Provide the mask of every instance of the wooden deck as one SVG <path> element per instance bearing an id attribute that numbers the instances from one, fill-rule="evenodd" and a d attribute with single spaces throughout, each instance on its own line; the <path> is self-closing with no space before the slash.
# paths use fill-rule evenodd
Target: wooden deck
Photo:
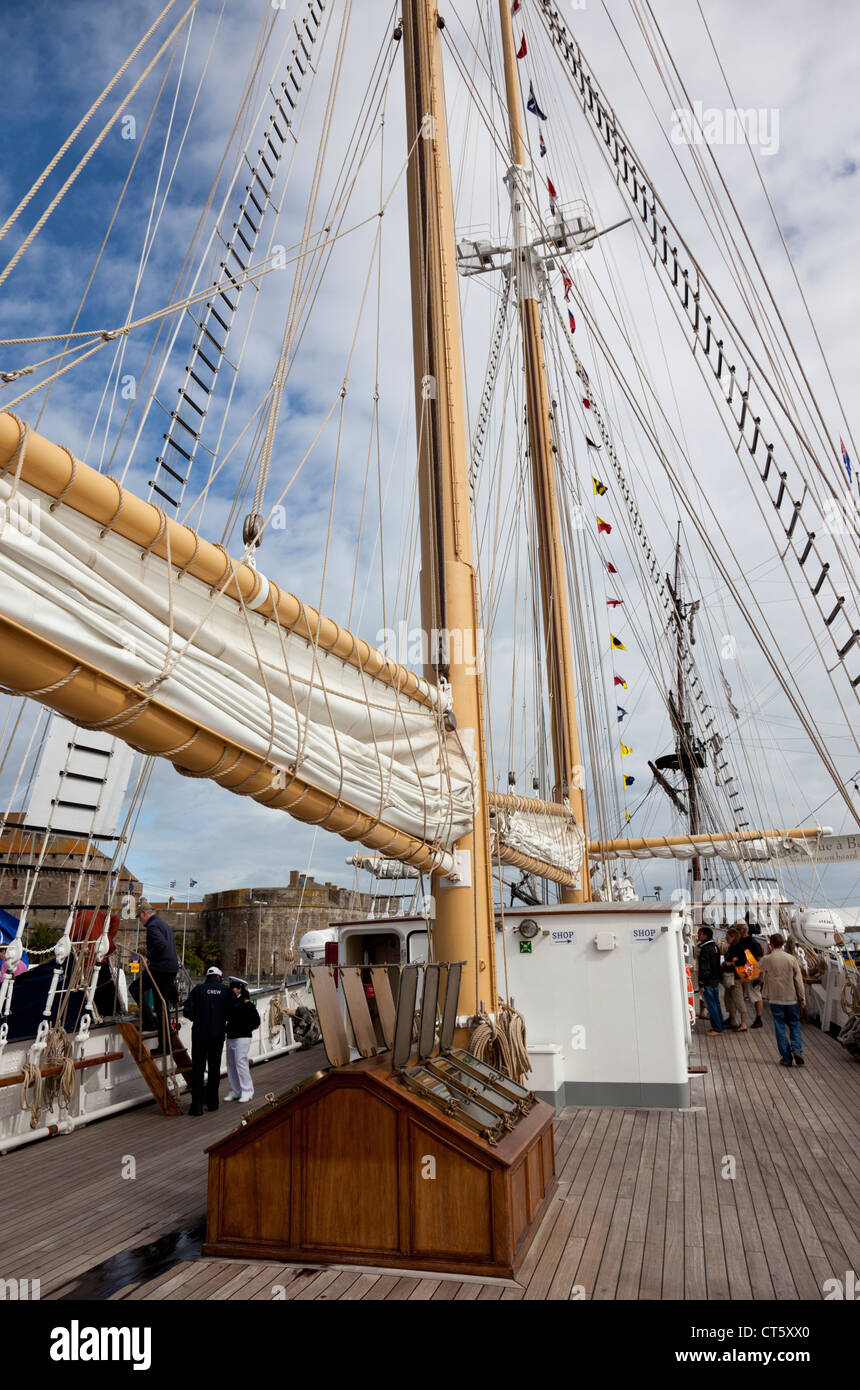
<path id="1" fill-rule="evenodd" d="M 834 1040 L 805 1027 L 806 1068 L 780 1068 L 768 1017 L 763 1030 L 696 1039 L 695 1052 L 710 1071 L 693 1081 L 693 1110 L 567 1109 L 556 1125 L 558 1188 L 516 1282 L 468 1280 L 448 1276 L 195 1258 L 183 1260 L 154 1277 L 138 1272 L 108 1295 L 116 1299 L 354 1300 L 669 1299 L 821 1299 L 823 1281 L 860 1268 L 860 1068 Z M 69 1136 L 9 1154 L 0 1165 L 4 1194 L 20 1193 L 16 1218 L 3 1224 L 5 1273 L 40 1279 L 42 1299 L 72 1294 L 79 1278 L 101 1262 L 182 1228 L 199 1227 L 205 1214 L 206 1162 L 202 1149 L 237 1122 L 232 1105 L 200 1119 L 165 1118 L 150 1105 Z M 255 1073 L 256 1093 L 282 1089 L 320 1066 L 319 1048 L 270 1063 Z M 136 1158 L 136 1179 L 121 1178 L 125 1155 Z"/>

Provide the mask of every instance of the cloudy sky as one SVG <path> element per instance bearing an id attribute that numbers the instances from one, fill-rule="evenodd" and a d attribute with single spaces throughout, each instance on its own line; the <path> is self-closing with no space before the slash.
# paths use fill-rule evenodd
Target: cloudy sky
<path id="1" fill-rule="evenodd" d="M 302 342 L 289 371 L 266 498 L 271 507 L 306 454 L 347 378 L 347 395 L 285 496 L 287 527 L 266 535 L 258 563 L 281 584 L 374 641 L 382 627 L 416 619 L 414 432 L 403 165 L 405 153 L 401 59 L 391 39 L 395 9 L 384 0 L 354 0 L 327 148 L 318 159 L 346 5 L 334 3 L 317 77 L 306 85 L 299 144 L 279 184 L 280 216 L 264 233 L 289 249 L 299 240 L 317 166 L 321 177 L 312 226 L 342 225 L 323 281 L 299 315 Z M 701 600 L 695 653 L 752 823 L 853 825 L 691 518 L 696 514 L 757 620 L 780 672 L 796 679 L 843 779 L 860 774 L 860 754 L 815 647 L 817 612 L 795 592 L 768 530 L 769 502 L 747 479 L 657 278 L 629 224 L 601 239 L 575 274 L 576 348 L 587 369 L 664 572 L 682 520 L 685 586 Z M 237 139 L 245 139 L 272 73 L 282 72 L 293 8 L 201 0 L 192 26 L 179 32 L 116 124 L 1 289 L 4 337 L 69 329 L 133 161 L 135 165 L 81 313 L 80 326 L 107 328 L 167 305 L 190 245 L 195 273 L 216 216 L 203 208 L 214 182 L 216 212 L 230 182 L 219 166 L 267 25 L 276 20 Z M 856 275 L 860 106 L 854 99 L 856 24 L 851 3 L 804 4 L 701 0 L 735 103 L 757 115 L 758 160 L 840 396 L 850 409 L 858 368 Z M 762 267 L 754 285 L 772 287 L 832 437 L 851 443 L 852 420 L 842 416 L 748 150 L 727 140 L 730 99 L 696 4 L 657 0 L 651 6 L 594 1 L 559 6 L 687 243 L 750 336 L 768 329 L 739 297 L 734 257 L 723 257 L 691 147 L 672 142 L 678 93 L 662 83 L 655 19 L 692 103 L 716 141 L 712 150 Z M 597 541 L 590 455 L 567 347 L 549 314 L 545 330 L 553 393 L 561 403 L 565 478 L 585 523 L 571 550 L 583 582 L 574 625 L 583 653 L 579 673 L 596 719 L 614 717 L 613 669 L 627 679 L 624 769 L 636 782 L 624 798 L 615 729 L 586 738 L 602 798 L 591 814 L 609 834 L 620 833 L 626 807 L 634 834 L 677 829 L 663 793 L 653 791 L 646 761 L 672 747 L 664 696 L 672 656 L 621 499 L 610 487 L 599 508 L 614 532 Z M 488 678 L 495 783 L 506 788 L 510 769 L 522 791 L 544 770 L 536 738 L 528 515 L 515 339 L 503 354 L 499 388 L 478 485 L 476 516 L 490 643 Z M 15 54 L 6 85 L 7 152 L 0 174 L 3 221 L 163 7 L 161 3 L 0 6 L 4 50 Z M 202 891 L 283 882 L 290 867 L 349 884 L 346 843 L 157 764 L 129 859 L 152 896 L 193 875 Z M 155 386 L 165 330 L 147 367 L 156 329 L 145 326 L 14 408 L 45 433 L 145 494 L 188 355 L 193 325 L 183 315 L 168 321 L 176 343 Z M 443 4 L 452 165 L 459 228 L 510 236 L 500 106 L 486 73 L 498 60 L 497 5 Z M 242 371 L 225 370 L 204 440 L 221 458 L 236 446 L 196 515 L 202 534 L 240 549 L 234 503 L 248 461 L 254 420 L 268 391 L 295 290 L 295 262 L 244 291 L 228 354 Z M 549 218 L 543 174 L 550 173 L 563 204 L 585 196 L 599 229 L 627 215 L 531 0 L 523 0 L 516 30 L 529 38 L 520 74 L 547 113 L 545 158 L 538 153 L 538 121 L 528 120 L 537 213 Z M 0 271 L 186 7 L 179 3 L 0 246 Z M 470 422 L 479 403 L 501 280 L 495 273 L 461 286 Z M 654 425 L 688 500 L 680 500 L 607 367 L 599 339 L 614 353 Z M 328 206 L 370 85 L 382 93 L 346 209 Z M 856 865 L 786 880 L 791 893 L 837 904 L 860 902 Z M 611 623 L 628 650 L 613 668 L 605 598 L 624 597 Z M 636 870 L 641 891 L 674 887 L 671 869 Z M 2 370 L 35 362 L 32 349 L 2 348 Z M 186 503 L 198 495 L 211 463 L 201 454 Z M 549 273 L 550 293 L 566 315 L 558 266 Z M 40 377 L 2 388 L 3 405 Z M 235 199 L 228 196 L 220 228 L 229 237 Z M 122 384 L 142 382 L 128 415 Z M 721 678 L 729 680 L 740 719 L 729 713 Z M 18 734 L 22 754 L 33 725 L 29 711 Z M 618 586 L 607 588 L 606 558 L 619 570 Z M 809 394 L 798 390 L 791 405 L 806 411 Z"/>

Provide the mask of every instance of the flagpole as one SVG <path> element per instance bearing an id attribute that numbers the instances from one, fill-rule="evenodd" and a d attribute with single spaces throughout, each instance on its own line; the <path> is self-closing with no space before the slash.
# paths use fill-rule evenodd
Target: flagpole
<path id="1" fill-rule="evenodd" d="M 189 908 L 190 896 L 190 879 L 186 892 L 186 907 L 184 915 L 182 947 L 182 955 L 181 960 L 183 969 L 185 965 L 186 936 L 187 928 L 187 916 Z"/>
<path id="2" fill-rule="evenodd" d="M 540 325 L 539 292 L 527 215 L 528 197 L 525 144 L 510 0 L 499 0 L 512 167 L 509 173 L 514 225 L 514 259 L 525 365 L 528 429 L 537 525 L 545 649 L 549 685 L 554 772 L 553 800 L 567 801 L 587 840 L 583 778 L 575 705 L 574 665 L 563 546 L 560 527 L 551 414 Z M 580 889 L 562 888 L 563 901 L 589 901 L 591 897 L 587 848 L 580 869 Z"/>

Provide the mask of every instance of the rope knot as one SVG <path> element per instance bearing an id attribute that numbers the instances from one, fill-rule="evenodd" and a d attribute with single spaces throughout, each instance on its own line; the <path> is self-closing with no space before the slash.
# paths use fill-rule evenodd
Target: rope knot
<path id="1" fill-rule="evenodd" d="M 159 688 L 162 683 L 167 679 L 167 672 L 163 673 L 145 682 L 138 682 L 135 687 L 145 694 L 150 695 Z"/>

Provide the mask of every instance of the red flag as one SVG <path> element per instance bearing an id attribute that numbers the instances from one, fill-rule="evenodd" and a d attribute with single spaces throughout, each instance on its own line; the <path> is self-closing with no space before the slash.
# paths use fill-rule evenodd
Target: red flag
<path id="1" fill-rule="evenodd" d="M 597 518 L 598 534 L 605 533 L 610 534 L 612 529 L 611 524 L 602 519 L 598 514 Z"/>
<path id="2" fill-rule="evenodd" d="M 563 268 L 561 272 L 564 290 L 564 296 L 566 302 L 569 299 L 569 295 L 572 288 L 572 279 Z"/>
<path id="3" fill-rule="evenodd" d="M 587 409 L 591 409 L 591 404 L 587 397 L 583 397 L 582 402 L 583 406 Z"/>
<path id="4" fill-rule="evenodd" d="M 607 599 L 607 605 L 614 608 L 623 604 L 623 600 L 615 599 Z"/>
<path id="5" fill-rule="evenodd" d="M 617 570 L 614 566 L 611 561 L 607 561 L 608 572 L 612 574 L 617 574 Z"/>
<path id="6" fill-rule="evenodd" d="M 517 59 L 521 59 L 525 57 L 527 53 L 527 48 L 525 35 L 523 31 L 520 47 L 516 54 Z"/>
<path id="7" fill-rule="evenodd" d="M 569 315 L 570 327 L 572 334 L 576 329 L 575 319 L 573 313 L 569 309 Z"/>
<path id="8" fill-rule="evenodd" d="M 620 686 L 627 689 L 627 682 L 621 677 L 615 674 L 614 678 L 614 682 L 615 686 Z"/>
<path id="9" fill-rule="evenodd" d="M 512 14 L 516 14 L 520 8 L 520 0 L 513 0 L 512 9 Z"/>
<path id="10" fill-rule="evenodd" d="M 558 196 L 551 179 L 547 178 L 547 184 L 549 196 L 551 200 L 555 200 Z M 525 43 L 525 39 L 523 39 L 523 43 Z"/>

